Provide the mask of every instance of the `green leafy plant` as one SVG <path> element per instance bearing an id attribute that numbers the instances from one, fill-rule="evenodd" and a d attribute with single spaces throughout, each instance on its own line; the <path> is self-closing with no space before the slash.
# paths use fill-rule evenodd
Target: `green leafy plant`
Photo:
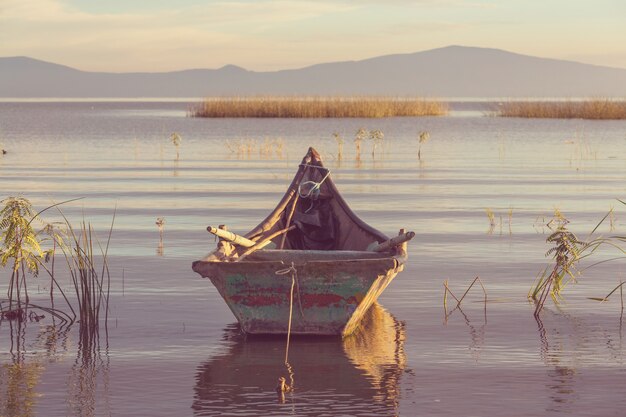
<path id="1" fill-rule="evenodd" d="M 618 235 L 614 236 L 591 238 L 607 218 L 612 216 L 613 208 L 603 217 L 590 233 L 586 241 L 582 241 L 573 233 L 567 229 L 568 219 L 557 209 L 552 220 L 546 226 L 555 231 L 547 238 L 547 242 L 554 245 L 545 255 L 553 257 L 554 264 L 545 268 L 537 278 L 528 295 L 536 304 L 534 316 L 538 317 L 549 294 L 555 303 L 559 302 L 563 288 L 570 282 L 576 282 L 578 276 L 588 269 L 606 262 L 625 259 L 626 251 L 620 244 L 626 243 L 626 236 Z M 598 249 L 603 247 L 615 249 L 621 254 L 619 256 L 598 261 L 580 270 L 576 267 L 580 261 L 594 254 Z M 621 292 L 622 282 L 606 296 L 600 299 L 596 297 L 590 299 L 605 301 L 619 288 Z M 626 205 L 625 201 L 617 200 Z"/>
<path id="2" fill-rule="evenodd" d="M 40 243 L 40 238 L 32 226 L 32 222 L 37 217 L 29 200 L 22 197 L 8 197 L 0 202 L 3 206 L 0 212 L 0 238 L 2 242 L 0 249 L 0 265 L 4 267 L 9 263 L 11 268 L 11 275 L 8 290 L 9 310 L 3 314 L 22 314 L 22 301 L 28 304 L 29 300 L 26 276 L 30 274 L 38 276 L 40 261 L 45 255 Z M 17 303 L 17 310 L 13 311 L 13 302 Z"/>
<path id="3" fill-rule="evenodd" d="M 108 306 L 110 282 L 107 254 L 113 226 L 112 222 L 108 238 L 103 248 L 94 233 L 92 227 L 83 221 L 79 229 L 74 229 L 63 213 L 59 211 L 65 222 L 58 224 L 44 224 L 39 215 L 49 209 L 78 199 L 55 204 L 35 213 L 29 199 L 21 197 L 9 197 L 0 202 L 3 206 L 0 210 L 0 236 L 2 243 L 0 250 L 0 266 L 11 266 L 11 274 L 8 291 L 9 310 L 0 310 L 2 317 L 21 321 L 27 318 L 27 308 L 31 307 L 45 311 L 65 322 L 73 323 L 77 316 L 75 309 L 56 279 L 54 261 L 57 250 L 63 254 L 69 275 L 75 291 L 80 322 L 80 333 L 83 344 L 91 344 L 97 337 L 101 311 L 105 313 L 105 327 L 108 316 Z M 29 299 L 27 275 L 38 276 L 41 267 L 49 274 L 51 281 L 50 297 L 52 308 L 32 304 Z M 54 308 L 52 287 L 58 288 L 71 311 L 71 315 Z M 35 220 L 46 225 L 37 233 L 32 225 Z M 102 259 L 101 271 L 96 265 L 96 258 Z M 42 245 L 45 241 L 51 248 L 43 250 Z M 45 264 L 51 262 L 50 268 Z M 94 247 L 100 248 L 98 252 Z"/>
<path id="4" fill-rule="evenodd" d="M 576 265 L 581 258 L 581 253 L 585 243 L 579 240 L 576 235 L 567 229 L 568 221 L 557 208 L 553 219 L 547 225 L 557 225 L 553 233 L 549 235 L 546 241 L 555 245 L 546 252 L 546 256 L 552 256 L 554 263 L 550 269 L 550 266 L 546 267 L 538 277 L 534 286 L 529 294 L 529 298 L 535 301 L 536 305 L 534 315 L 538 316 L 542 309 L 548 296 L 551 296 L 554 302 L 558 303 L 561 291 L 567 283 L 571 280 L 575 281 L 577 272 Z"/>

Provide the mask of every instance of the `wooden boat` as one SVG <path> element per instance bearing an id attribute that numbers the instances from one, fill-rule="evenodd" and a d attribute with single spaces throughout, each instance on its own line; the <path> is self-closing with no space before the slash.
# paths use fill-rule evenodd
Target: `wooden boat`
<path id="1" fill-rule="evenodd" d="M 347 335 L 353 332 L 366 312 L 402 268 L 407 257 L 406 244 L 415 234 L 401 230 L 399 235 L 392 239 L 363 222 L 349 207 L 334 184 L 318 153 L 311 147 L 304 158 L 287 192 L 274 210 L 256 227 L 244 236 L 233 234 L 224 227 L 216 228 L 209 226 L 208 230 L 220 237 L 217 248 L 203 259 L 193 263 L 192 269 L 203 277 L 209 278 L 238 320 L 243 331 L 252 334 L 286 334 Z"/>

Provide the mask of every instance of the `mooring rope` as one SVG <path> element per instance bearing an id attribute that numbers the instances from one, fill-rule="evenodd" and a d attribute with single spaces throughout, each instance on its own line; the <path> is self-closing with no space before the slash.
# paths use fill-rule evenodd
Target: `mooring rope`
<path id="1" fill-rule="evenodd" d="M 288 268 L 276 271 L 276 275 L 284 275 L 291 274 L 292 281 L 291 285 L 290 294 L 289 319 L 288 324 L 287 341 L 285 355 L 285 364 L 288 364 L 288 356 L 290 340 L 290 336 L 292 323 L 293 301 L 294 291 L 297 275 L 297 270 L 295 266 L 294 262 L 292 262 L 290 267 Z"/>

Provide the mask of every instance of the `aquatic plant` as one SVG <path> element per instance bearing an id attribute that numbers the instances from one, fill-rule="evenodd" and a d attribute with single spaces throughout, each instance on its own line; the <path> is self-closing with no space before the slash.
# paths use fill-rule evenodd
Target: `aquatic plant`
<path id="1" fill-rule="evenodd" d="M 623 311 L 624 306 L 623 301 L 623 286 L 626 282 L 621 281 L 618 285 L 609 292 L 606 296 L 602 297 L 589 297 L 589 299 L 602 302 L 608 301 L 611 296 L 612 295 L 618 290 L 620 291 L 621 305 L 621 310 Z"/>
<path id="2" fill-rule="evenodd" d="M 555 303 L 559 302 L 561 292 L 567 283 L 576 281 L 576 276 L 580 273 L 577 269 L 577 265 L 583 258 L 592 254 L 605 239 L 601 239 L 588 242 L 581 241 L 573 232 L 568 230 L 569 220 L 556 208 L 552 219 L 545 225 L 554 232 L 547 237 L 546 241 L 554 246 L 546 252 L 546 257 L 551 255 L 554 262 L 552 267 L 548 266 L 538 276 L 534 285 L 529 293 L 529 297 L 536 303 L 534 315 L 539 315 L 549 294 Z M 590 236 L 595 232 L 604 219 L 603 219 L 590 234 Z"/>
<path id="3" fill-rule="evenodd" d="M 494 230 L 496 225 L 495 214 L 490 208 L 486 208 L 485 210 L 488 220 L 489 224 L 489 228 L 487 233 L 489 234 L 493 233 L 493 229 Z"/>
<path id="4" fill-rule="evenodd" d="M 343 149 L 344 141 L 343 139 L 338 132 L 334 132 L 332 135 L 338 147 L 337 159 L 341 161 L 343 154 Z"/>
<path id="5" fill-rule="evenodd" d="M 158 217 L 155 223 L 159 231 L 159 248 L 162 249 L 163 245 L 163 235 L 165 222 L 165 218 L 163 217 Z"/>
<path id="6" fill-rule="evenodd" d="M 539 315 L 549 295 L 557 304 L 562 288 L 571 280 L 576 281 L 576 265 L 581 258 L 581 252 L 582 248 L 585 243 L 579 240 L 574 233 L 566 229 L 569 222 L 557 208 L 555 210 L 553 219 L 548 222 L 546 226 L 554 231 L 545 241 L 554 245 L 551 249 L 546 252 L 546 256 L 552 256 L 554 263 L 551 270 L 550 266 L 546 267 L 537 278 L 534 286 L 529 294 L 529 298 L 535 301 L 535 316 Z M 557 226 L 553 229 L 553 225 Z"/>
<path id="7" fill-rule="evenodd" d="M 155 224 L 157 225 L 159 231 L 160 237 L 160 239 L 162 242 L 164 223 L 165 225 L 165 218 L 163 217 L 158 217 L 156 220 Z"/>
<path id="8" fill-rule="evenodd" d="M 108 315 L 108 305 L 110 278 L 107 261 L 107 253 L 113 225 L 112 222 L 105 250 L 101 247 L 94 234 L 92 228 L 83 221 L 79 230 L 75 230 L 63 213 L 59 210 L 64 220 L 61 226 L 48 224 L 39 232 L 35 232 L 32 223 L 37 220 L 43 223 L 39 215 L 49 209 L 77 199 L 52 205 L 35 214 L 29 199 L 21 197 L 10 197 L 1 202 L 5 204 L 0 213 L 0 225 L 2 244 L 0 251 L 0 265 L 5 266 L 10 262 L 12 273 L 8 288 L 9 309 L 0 312 L 3 317 L 20 321 L 39 317 L 27 314 L 27 308 L 36 308 L 49 313 L 65 322 L 74 322 L 77 317 L 76 310 L 57 281 L 54 260 L 58 250 L 63 253 L 76 297 L 81 338 L 86 337 L 85 342 L 93 341 L 98 332 L 100 312 L 105 310 L 105 326 Z M 50 297 L 52 308 L 30 303 L 26 277 L 29 274 L 37 277 L 41 267 L 49 274 L 51 281 Z M 71 315 L 54 307 L 52 286 L 57 288 L 69 307 Z M 100 254 L 102 258 L 102 270 L 97 272 L 95 259 L 94 244 L 100 247 Z M 52 248 L 43 251 L 42 243 L 48 240 L 52 240 Z M 18 308 L 12 308 L 14 300 Z M 51 267 L 47 267 L 47 262 L 51 262 Z"/>
<path id="9" fill-rule="evenodd" d="M 175 147 L 176 149 L 176 160 L 180 159 L 179 158 L 179 151 L 182 140 L 182 137 L 177 133 L 175 132 L 170 135 L 170 140 Z"/>
<path id="10" fill-rule="evenodd" d="M 426 131 L 423 131 L 419 133 L 418 138 L 418 160 L 421 160 L 421 146 L 428 141 L 430 137 L 430 133 Z"/>
<path id="11" fill-rule="evenodd" d="M 503 231 L 503 215 L 501 214 L 497 215 L 491 208 L 485 208 L 485 210 L 489 224 L 489 228 L 487 232 L 488 234 L 492 234 L 498 224 L 499 223 L 500 235 Z M 509 234 L 512 234 L 512 228 L 513 208 L 509 208 L 507 212 L 508 222 L 508 226 Z M 497 217 L 500 219 L 497 223 Z M 537 219 L 536 223 L 539 221 Z"/>
<path id="12" fill-rule="evenodd" d="M 446 322 L 448 318 L 456 309 L 461 310 L 461 304 L 467 295 L 474 285 L 478 282 L 482 290 L 484 296 L 484 300 L 485 316 L 486 314 L 486 307 L 488 299 L 486 290 L 480 278 L 477 275 L 467 288 L 463 294 L 460 298 L 456 297 L 449 287 L 447 278 L 443 283 L 444 289 L 443 304 Z M 448 294 L 457 302 L 454 308 L 448 311 L 447 302 L 447 298 Z"/>
<path id="13" fill-rule="evenodd" d="M 250 138 L 248 139 L 226 140 L 225 145 L 231 153 L 237 155 L 238 158 L 251 158 L 258 148 L 258 154 L 260 158 L 265 159 L 277 158 L 282 160 L 285 156 L 285 141 L 281 138 L 269 138 L 265 137 L 262 142 L 257 141 L 257 139 Z"/>
<path id="14" fill-rule="evenodd" d="M 438 116 L 447 114 L 447 104 L 434 100 L 428 100 L 420 98 L 388 97 L 322 97 L 318 96 L 308 97 L 254 96 L 256 97 L 225 97 L 207 98 L 201 103 L 191 108 L 188 114 L 192 117 L 225 118 L 234 117 L 267 118 L 373 118 L 407 116 Z"/>
<path id="15" fill-rule="evenodd" d="M 59 210 L 67 229 L 67 243 L 57 242 L 58 247 L 61 251 L 66 262 L 67 268 L 73 287 L 78 308 L 78 314 L 81 344 L 85 346 L 92 346 L 99 342 L 100 314 L 104 313 L 104 325 L 106 330 L 108 320 L 110 285 L 111 280 L 108 263 L 108 253 L 115 217 L 114 212 L 106 242 L 102 245 L 95 234 L 91 225 L 84 220 L 80 224 L 79 228 L 75 229 L 63 213 Z M 98 268 L 97 258 L 101 259 L 101 264 Z M 68 301 L 70 308 L 75 315 L 74 310 Z"/>
<path id="16" fill-rule="evenodd" d="M 512 233 L 512 225 L 513 213 L 513 209 L 514 208 L 510 207 L 507 213 L 508 221 L 508 227 L 509 235 L 513 234 Z M 501 224 L 500 226 L 502 230 L 502 215 L 500 220 Z"/>
<path id="17" fill-rule="evenodd" d="M 372 141 L 372 158 L 376 157 L 375 156 L 375 152 L 377 147 L 381 145 L 384 139 L 384 135 L 382 131 L 378 130 L 374 130 L 369 132 L 369 137 Z"/>
<path id="18" fill-rule="evenodd" d="M 284 140 L 280 138 L 265 138 L 263 142 L 259 147 L 259 154 L 263 159 L 274 158 L 274 154 L 277 158 L 283 158 Z"/>
<path id="19" fill-rule="evenodd" d="M 581 257 L 581 251 L 582 247 L 585 243 L 579 240 L 574 233 L 568 231 L 563 224 L 545 240 L 555 245 L 547 252 L 546 256 L 552 255 L 554 262 L 551 272 L 547 267 L 541 274 L 535 287 L 532 292 L 531 298 L 536 302 L 535 315 L 539 315 L 549 294 L 557 304 L 562 288 L 571 280 L 576 282 L 576 265 Z"/>
<path id="20" fill-rule="evenodd" d="M 361 147 L 362 141 L 370 134 L 367 130 L 363 128 L 359 128 L 356 133 L 354 141 L 355 145 L 355 159 L 360 162 L 361 156 Z"/>
<path id="21" fill-rule="evenodd" d="M 545 118 L 556 118 L 569 119 L 573 118 L 588 119 L 626 119 L 626 101 L 621 101 L 606 99 L 588 99 L 590 100 L 576 101 L 548 102 L 546 101 L 513 101 L 502 103 L 499 110 L 498 115 L 502 117 Z"/>
<path id="22" fill-rule="evenodd" d="M 257 139 L 239 139 L 237 140 L 226 140 L 225 143 L 226 147 L 231 151 L 229 152 L 236 154 L 239 159 L 245 156 L 250 159 L 251 154 L 256 150 L 257 146 Z M 261 149 L 258 153 L 262 153 Z"/>
<path id="23" fill-rule="evenodd" d="M 612 213 L 612 209 L 605 215 L 589 234 L 588 238 L 584 241 L 579 240 L 577 236 L 567 229 L 568 219 L 556 208 L 554 218 L 546 225 L 555 231 L 545 240 L 554 245 L 545 255 L 553 257 L 554 264 L 545 268 L 538 276 L 528 296 L 536 303 L 535 316 L 538 316 L 542 309 L 549 294 L 557 304 L 562 290 L 568 282 L 576 282 L 577 275 L 588 269 L 605 262 L 623 259 L 626 251 L 620 244 L 626 243 L 626 236 L 616 235 L 616 236 L 592 238 L 594 234 Z M 581 270 L 577 270 L 578 263 L 585 258 L 590 257 L 600 248 L 608 246 L 620 252 L 620 256 L 593 263 Z M 621 292 L 621 283 L 601 300 L 605 300 L 619 288 Z M 626 205 L 625 201 L 617 200 Z"/>
<path id="24" fill-rule="evenodd" d="M 0 249 L 0 265 L 4 267 L 9 263 L 11 264 L 11 275 L 7 294 L 9 303 L 9 310 L 1 315 L 13 314 L 21 317 L 23 313 L 22 308 L 22 301 L 28 304 L 29 300 L 27 280 L 26 281 L 27 272 L 38 276 L 40 260 L 44 255 L 38 234 L 32 227 L 32 223 L 36 216 L 31 203 L 28 199 L 21 197 L 8 197 L 0 202 L 3 206 L 0 212 L 0 238 L 2 242 Z M 17 303 L 17 310 L 13 310 L 13 301 Z"/>

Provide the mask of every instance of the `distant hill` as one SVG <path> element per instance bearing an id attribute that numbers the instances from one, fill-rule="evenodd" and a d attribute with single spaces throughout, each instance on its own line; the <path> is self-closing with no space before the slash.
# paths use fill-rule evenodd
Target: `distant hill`
<path id="1" fill-rule="evenodd" d="M 626 69 L 613 68 L 523 55 L 495 49 L 457 46 L 451 46 L 416 53 L 389 55 L 364 60 L 320 64 L 298 69 L 264 72 L 249 71 L 231 64 L 217 69 L 197 69 L 160 73 L 115 73 L 87 72 L 26 57 L 12 57 L 0 58 L 0 97 L 76 97 L 199 97 L 221 95 L 271 94 L 276 95 L 306 94 L 311 95 L 412 95 L 449 97 L 626 97 Z"/>

